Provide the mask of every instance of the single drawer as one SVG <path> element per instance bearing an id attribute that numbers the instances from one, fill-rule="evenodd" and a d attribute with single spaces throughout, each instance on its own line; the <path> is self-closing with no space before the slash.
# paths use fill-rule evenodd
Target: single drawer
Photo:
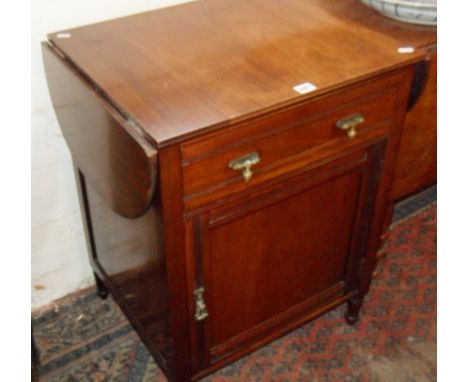
<path id="1" fill-rule="evenodd" d="M 309 165 L 330 158 L 389 132 L 397 120 L 399 113 L 398 87 L 401 83 L 403 76 L 402 72 L 394 72 L 375 81 L 367 81 L 281 111 L 250 120 L 219 132 L 211 133 L 182 144 L 185 208 L 192 209 L 206 203 L 245 191 L 264 182 L 299 171 Z M 360 115 L 364 119 L 355 127 L 356 135 L 337 127 L 340 121 L 347 121 L 350 117 Z"/>

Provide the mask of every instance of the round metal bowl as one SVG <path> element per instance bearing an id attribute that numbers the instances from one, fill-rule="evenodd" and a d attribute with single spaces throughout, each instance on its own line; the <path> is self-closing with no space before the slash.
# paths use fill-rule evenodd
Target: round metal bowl
<path id="1" fill-rule="evenodd" d="M 401 21 L 415 24 L 430 25 L 437 25 L 437 5 L 436 0 L 360 0 L 361 2 L 388 17 Z"/>

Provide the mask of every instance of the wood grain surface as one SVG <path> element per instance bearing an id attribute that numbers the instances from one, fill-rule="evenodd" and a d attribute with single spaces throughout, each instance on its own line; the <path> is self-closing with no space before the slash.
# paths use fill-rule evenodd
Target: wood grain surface
<path id="1" fill-rule="evenodd" d="M 157 186 L 157 150 L 140 134 L 139 129 L 132 125 L 83 79 L 78 75 L 74 69 L 47 44 L 43 44 L 43 55 L 50 92 L 56 115 L 66 142 L 70 149 L 75 164 L 111 208 L 124 217 L 135 218 L 144 214 L 150 206 Z"/>
<path id="2" fill-rule="evenodd" d="M 109 97 L 122 112 L 132 118 L 159 146 L 217 127 L 231 124 L 334 88 L 396 68 L 421 58 L 421 53 L 405 54 L 398 53 L 401 42 L 343 13 L 355 7 L 371 17 L 374 13 L 355 1 L 296 0 L 292 1 L 272 0 L 206 0 L 68 30 L 69 38 L 62 38 L 56 33 L 49 35 L 49 41 L 71 60 L 76 67 Z M 308 81 L 318 87 L 316 91 L 305 95 L 298 94 L 292 87 Z"/>
<path id="3" fill-rule="evenodd" d="M 392 201 L 397 201 L 411 194 L 421 190 L 435 183 L 437 179 L 437 55 L 436 51 L 432 51 L 429 55 L 428 64 L 429 66 L 427 82 L 421 96 L 416 103 L 413 109 L 408 112 L 398 154 L 395 177 L 392 188 L 391 197 Z"/>
<path id="4" fill-rule="evenodd" d="M 397 49 L 404 44 L 423 48 L 435 35 L 429 28 L 391 34 L 396 27 L 393 21 L 376 27 L 377 19 L 386 20 L 356 1 L 294 0 L 206 0 L 51 34 L 44 50 L 56 111 L 83 181 L 123 216 L 134 217 L 151 208 L 140 220 L 124 221 L 90 204 L 87 209 L 89 235 L 100 241 L 93 248 L 92 262 L 107 285 L 170 378 L 178 382 L 195 381 L 342 303 L 348 302 L 347 322 L 355 323 L 371 282 L 391 188 L 413 73 L 413 64 L 424 59 L 425 49 L 402 55 Z M 263 160 L 254 166 L 252 180 L 247 184 L 239 173 L 229 168 L 229 161 L 257 151 Z M 360 113 L 365 117 L 354 138 L 335 127 L 338 120 Z M 141 280 L 140 287 L 147 288 L 133 304 L 125 302 L 126 285 L 141 276 L 152 280 Z M 161 318 L 160 335 L 151 331 L 151 321 L 145 314 L 145 300 L 156 297 L 150 305 Z M 301 95 L 293 87 L 308 81 L 318 89 Z M 132 247 L 112 250 L 121 238 Z M 120 227 L 126 232 L 113 238 L 113 227 Z M 194 314 L 204 304 L 209 316 Z M 203 287 L 203 301 L 195 290 Z M 80 190 L 86 200 L 87 186 Z M 102 228 L 103 216 L 110 222 Z M 156 306 L 160 297 L 165 306 Z"/>

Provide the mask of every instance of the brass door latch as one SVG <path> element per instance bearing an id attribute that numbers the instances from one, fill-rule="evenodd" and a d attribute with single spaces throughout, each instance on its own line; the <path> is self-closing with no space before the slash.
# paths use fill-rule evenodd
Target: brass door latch
<path id="1" fill-rule="evenodd" d="M 200 287 L 194 290 L 195 300 L 195 312 L 194 316 L 196 321 L 202 321 L 207 318 L 208 314 L 208 311 L 205 303 L 204 296 L 205 289 L 204 287 Z"/>

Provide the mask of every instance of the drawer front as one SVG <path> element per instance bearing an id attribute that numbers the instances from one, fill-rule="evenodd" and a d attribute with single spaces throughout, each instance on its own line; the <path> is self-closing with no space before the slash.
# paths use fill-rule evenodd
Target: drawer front
<path id="1" fill-rule="evenodd" d="M 304 103 L 289 109 L 252 120 L 230 128 L 182 144 L 185 205 L 189 209 L 242 192 L 272 179 L 291 174 L 307 165 L 327 158 L 389 132 L 396 121 L 399 101 L 398 88 L 404 76 L 400 71 L 380 78 L 376 81 L 368 81 L 313 101 Z M 357 114 L 363 115 L 364 121 L 356 127 L 357 135 L 351 139 L 345 130 L 337 128 L 337 122 Z M 243 168 L 249 167 L 249 159 L 251 174 Z"/>

